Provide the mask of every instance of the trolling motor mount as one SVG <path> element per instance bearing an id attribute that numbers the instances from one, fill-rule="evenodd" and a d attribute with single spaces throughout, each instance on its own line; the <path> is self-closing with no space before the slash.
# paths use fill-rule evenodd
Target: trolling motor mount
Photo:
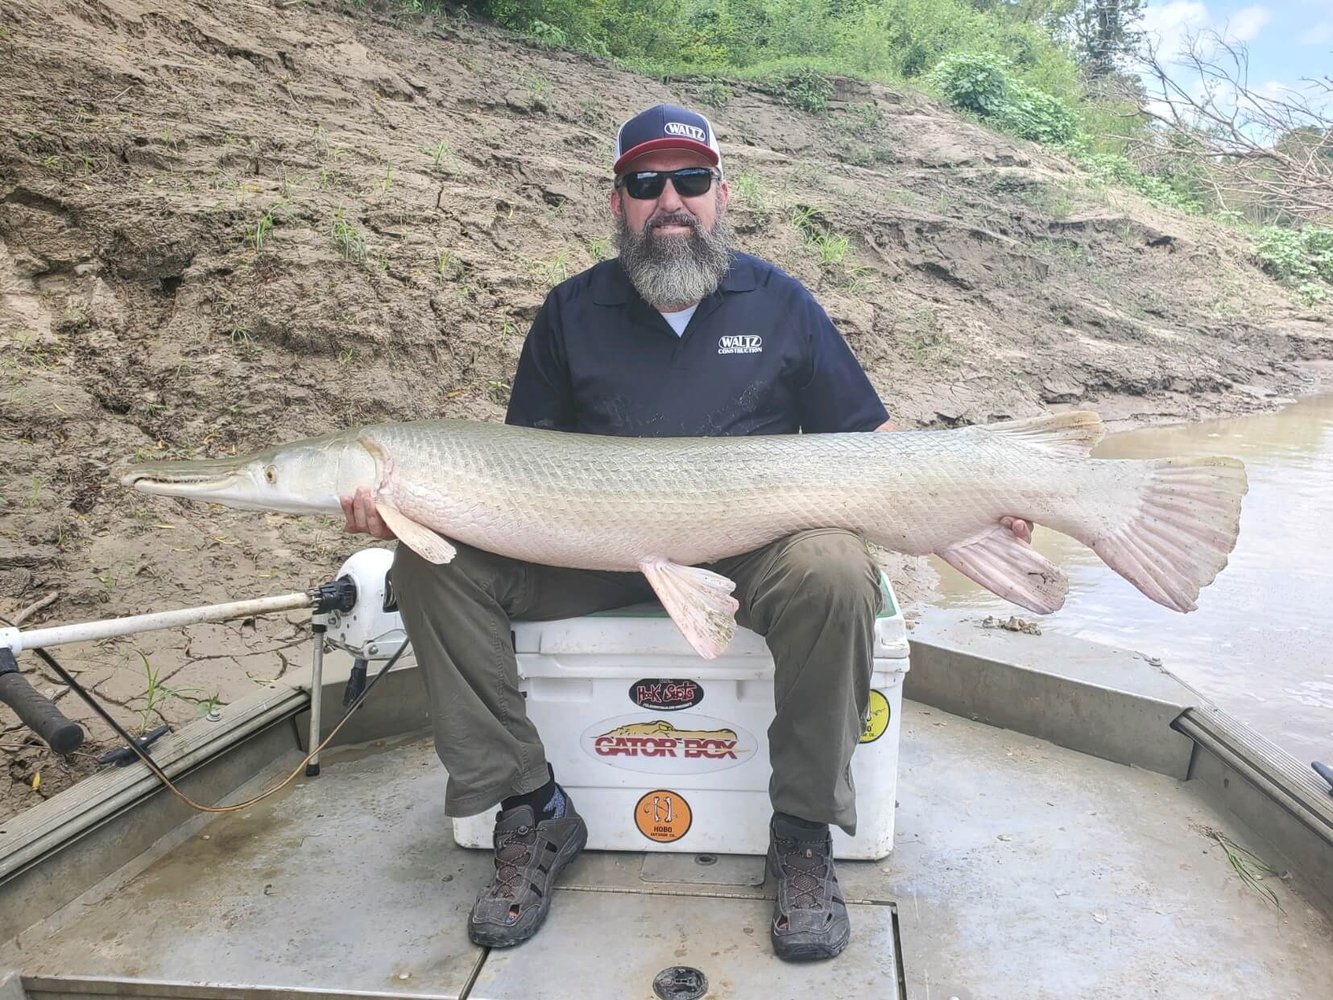
<path id="1" fill-rule="evenodd" d="M 329 644 L 363 660 L 382 660 L 390 658 L 406 642 L 406 633 L 392 593 L 389 577 L 394 555 L 389 549 L 369 548 L 355 553 L 345 561 L 334 581 L 318 588 L 319 594 L 336 592 L 341 599 L 327 609 L 317 605 L 314 621 L 326 627 L 326 639 Z M 351 600 L 345 598 L 350 590 Z"/>
<path id="2" fill-rule="evenodd" d="M 326 647 L 340 649 L 351 654 L 354 659 L 342 699 L 344 707 L 350 708 L 367 688 L 367 667 L 370 660 L 390 660 L 407 644 L 406 632 L 393 595 L 389 575 L 393 560 L 393 552 L 383 548 L 368 548 L 355 553 L 345 561 L 334 580 L 310 591 L 315 607 L 312 623 L 314 639 L 311 687 L 309 747 L 318 746 L 321 732 L 323 657 Z M 320 770 L 318 755 L 307 762 L 306 777 L 316 777 Z"/>

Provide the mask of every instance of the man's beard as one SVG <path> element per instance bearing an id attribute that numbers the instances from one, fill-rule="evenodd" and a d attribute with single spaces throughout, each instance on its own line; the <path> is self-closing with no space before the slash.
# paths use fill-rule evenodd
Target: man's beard
<path id="1" fill-rule="evenodd" d="M 711 231 L 705 231 L 696 217 L 683 211 L 655 216 L 647 222 L 642 232 L 631 232 L 624 214 L 618 215 L 615 242 L 621 263 L 635 288 L 647 302 L 660 310 L 697 303 L 715 290 L 731 266 L 733 232 L 720 210 Z M 690 234 L 665 236 L 655 233 L 655 229 L 668 224 L 688 225 Z"/>

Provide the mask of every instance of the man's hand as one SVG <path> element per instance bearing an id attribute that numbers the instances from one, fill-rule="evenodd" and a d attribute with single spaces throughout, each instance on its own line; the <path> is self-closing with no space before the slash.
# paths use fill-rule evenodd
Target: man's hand
<path id="1" fill-rule="evenodd" d="M 1012 532 L 1017 539 L 1025 543 L 1031 542 L 1033 524 L 1023 519 L 1010 516 L 1003 516 L 1000 523 Z M 891 421 L 886 421 L 877 427 L 874 431 L 900 431 L 905 429 Z"/>
<path id="2" fill-rule="evenodd" d="M 359 488 L 354 497 L 340 497 L 340 503 L 346 519 L 345 531 L 349 533 L 366 533 L 377 539 L 388 540 L 396 538 L 395 534 L 384 522 L 376 510 L 367 487 Z"/>

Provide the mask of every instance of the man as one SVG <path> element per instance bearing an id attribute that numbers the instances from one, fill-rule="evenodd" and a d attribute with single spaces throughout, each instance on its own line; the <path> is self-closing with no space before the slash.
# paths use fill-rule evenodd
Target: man
<path id="1" fill-rule="evenodd" d="M 762 261 L 734 251 L 726 215 L 729 193 L 712 124 L 703 116 L 675 105 L 658 105 L 630 118 L 618 132 L 609 200 L 620 258 L 599 264 L 551 290 L 527 337 L 514 382 L 506 422 L 561 431 L 636 436 L 686 436 L 889 430 L 886 411 L 852 353 L 815 300 L 798 282 Z M 474 815 L 500 803 L 495 832 L 495 877 L 480 894 L 468 920 L 471 940 L 494 948 L 531 938 L 546 918 L 556 876 L 584 846 L 587 828 L 546 762 L 541 739 L 525 715 L 510 638 L 509 620 L 566 618 L 653 598 L 642 574 L 583 571 L 526 564 L 456 543 L 458 557 L 438 567 L 399 545 L 392 571 L 402 613 L 429 691 L 437 751 L 449 774 L 445 810 L 452 816 Z M 777 955 L 788 960 L 832 958 L 844 949 L 851 931 L 831 858 L 830 823 L 854 833 L 856 818 L 850 766 L 867 703 L 880 575 L 861 538 L 839 529 L 808 530 L 709 567 L 737 582 L 738 622 L 764 635 L 775 660 L 775 719 L 769 730 L 772 804 L 768 866 L 778 886 L 770 937 Z M 363 492 L 343 500 L 348 530 L 392 538 Z M 1026 539 L 1028 525 L 1015 521 L 1014 532 Z"/>

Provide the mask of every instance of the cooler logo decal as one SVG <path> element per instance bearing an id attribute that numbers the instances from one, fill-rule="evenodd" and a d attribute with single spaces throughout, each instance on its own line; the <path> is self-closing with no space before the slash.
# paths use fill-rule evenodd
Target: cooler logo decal
<path id="1" fill-rule="evenodd" d="M 694 707 L 701 703 L 704 697 L 704 690 L 700 684 L 690 679 L 662 679 L 646 678 L 634 682 L 629 689 L 629 698 L 635 704 L 641 707 L 657 711 L 676 711 Z"/>
<path id="2" fill-rule="evenodd" d="M 692 823 L 692 810 L 688 802 L 677 792 L 665 789 L 658 789 L 645 794 L 637 801 L 634 812 L 634 820 L 639 831 L 650 840 L 660 843 L 674 842 L 685 836 Z"/>
<path id="3" fill-rule="evenodd" d="M 888 700 L 885 694 L 877 690 L 871 690 L 869 694 L 867 715 L 863 730 L 858 742 L 862 744 L 873 743 L 883 736 L 889 724 L 891 711 Z"/>
<path id="4" fill-rule="evenodd" d="M 753 757 L 758 747 L 756 739 L 739 726 L 704 716 L 681 714 L 668 719 L 639 716 L 623 716 L 603 720 L 587 728 L 580 739 L 583 749 L 593 758 L 614 767 L 640 772 L 682 775 L 722 770 L 741 764 Z"/>

